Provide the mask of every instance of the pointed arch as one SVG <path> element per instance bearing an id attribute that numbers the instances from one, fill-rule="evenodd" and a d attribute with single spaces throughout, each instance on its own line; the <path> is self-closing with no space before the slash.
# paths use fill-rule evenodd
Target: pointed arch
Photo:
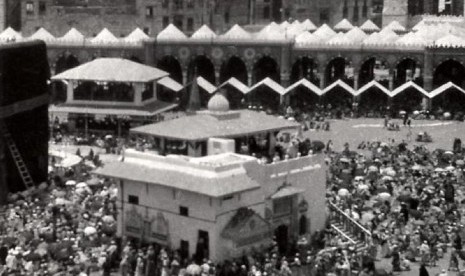
<path id="1" fill-rule="evenodd" d="M 173 55 L 168 55 L 158 60 L 156 67 L 169 73 L 171 78 L 177 82 L 182 84 L 183 79 L 182 78 L 182 69 L 181 65 L 177 59 Z M 163 101 L 172 102 L 179 101 L 178 97 L 182 97 L 182 95 L 178 95 L 172 91 L 163 87 L 158 86 L 157 93 L 157 98 Z"/>

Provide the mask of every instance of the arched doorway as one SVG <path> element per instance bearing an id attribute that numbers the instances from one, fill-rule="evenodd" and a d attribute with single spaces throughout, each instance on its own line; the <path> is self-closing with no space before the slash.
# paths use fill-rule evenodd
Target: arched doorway
<path id="1" fill-rule="evenodd" d="M 354 69 L 350 62 L 348 62 L 344 57 L 338 57 L 331 60 L 328 64 L 325 71 L 325 79 L 326 81 L 325 85 L 328 85 L 340 79 L 349 85 L 353 87 Z"/>
<path id="2" fill-rule="evenodd" d="M 360 94 L 358 102 L 358 109 L 359 113 L 366 117 L 382 117 L 387 106 L 389 101 L 389 96 L 383 91 L 377 87 L 371 87 L 366 91 Z"/>
<path id="3" fill-rule="evenodd" d="M 451 87 L 440 94 L 433 98 L 431 103 L 433 111 L 439 115 L 442 115 L 443 111 L 451 112 L 453 116 L 458 112 L 465 112 L 465 94 L 461 91 L 453 87 Z"/>
<path id="4" fill-rule="evenodd" d="M 415 110 L 421 110 L 423 106 L 421 106 L 424 96 L 423 94 L 416 89 L 412 87 L 410 87 L 396 95 L 392 98 L 392 108 L 393 114 L 398 114 L 398 111 L 403 110 L 409 113 L 410 113 Z"/>
<path id="5" fill-rule="evenodd" d="M 281 255 L 285 255 L 288 249 L 288 241 L 289 239 L 288 226 L 283 224 L 276 228 L 274 233 L 278 247 L 278 249 Z"/>
<path id="6" fill-rule="evenodd" d="M 157 68 L 165 71 L 169 73 L 171 78 L 181 84 L 182 84 L 182 69 L 180 64 L 176 58 L 170 55 L 171 56 L 166 56 L 157 62 Z M 178 101 L 177 97 L 181 98 L 182 96 L 177 94 L 177 93 L 159 85 L 158 85 L 157 89 L 158 93 L 157 94 L 157 98 L 162 101 L 170 102 L 174 102 Z"/>
<path id="7" fill-rule="evenodd" d="M 365 61 L 362 65 L 360 69 L 359 76 L 359 88 L 373 80 L 375 80 L 388 89 L 389 85 L 389 68 L 386 62 L 382 60 L 372 57 Z"/>
<path id="8" fill-rule="evenodd" d="M 302 57 L 295 62 L 292 68 L 290 78 L 291 84 L 296 82 L 303 78 L 305 78 L 314 84 L 318 86 L 319 86 L 318 67 L 317 63 L 312 59 L 308 57 Z"/>
<path id="9" fill-rule="evenodd" d="M 303 86 L 299 86 L 287 94 L 290 98 L 290 104 L 292 108 L 296 108 L 304 111 L 310 109 L 320 102 L 320 96 L 318 95 L 313 91 Z"/>
<path id="10" fill-rule="evenodd" d="M 464 87 L 465 75 L 465 68 L 460 62 L 453 60 L 447 60 L 440 64 L 435 70 L 433 78 L 433 83 L 434 87 L 438 87 L 448 82 L 452 82 L 460 87 Z"/>
<path id="11" fill-rule="evenodd" d="M 55 75 L 78 66 L 80 63 L 76 56 L 69 54 L 62 54 L 57 61 L 55 65 Z M 53 82 L 52 91 L 53 89 L 52 96 L 52 102 L 57 103 L 65 102 L 67 98 L 67 89 L 66 85 L 62 82 Z"/>
<path id="12" fill-rule="evenodd" d="M 190 62 L 188 70 L 188 79 L 191 81 L 196 77 L 200 76 L 215 86 L 215 72 L 214 65 L 208 57 L 204 55 L 197 56 Z M 199 87 L 200 105 L 202 107 L 206 107 L 209 99 L 211 95 L 206 91 L 203 88 Z M 187 93 L 187 97 L 181 101 L 187 106 L 191 89 L 188 89 L 189 93 Z"/>
<path id="13" fill-rule="evenodd" d="M 265 56 L 260 59 L 255 63 L 254 68 L 254 74 L 255 82 L 258 82 L 268 77 L 279 83 L 280 83 L 280 77 L 277 62 L 272 58 L 268 56 Z"/>
<path id="14" fill-rule="evenodd" d="M 336 116 L 339 117 L 344 113 L 345 113 L 351 109 L 353 101 L 354 96 L 348 91 L 342 87 L 338 85 L 333 88 L 325 93 L 323 97 L 324 104 L 328 106 L 330 105 L 331 106 L 330 110 L 336 110 L 337 113 Z"/>
<path id="15" fill-rule="evenodd" d="M 270 109 L 275 110 L 279 109 L 280 101 L 280 95 L 268 87 L 264 86 L 260 86 L 254 91 L 248 95 L 248 101 L 255 105 L 261 106 L 266 109 Z M 254 68 L 254 74 L 255 82 L 259 82 L 268 77 L 278 83 L 280 83 L 280 78 L 278 65 L 276 61 L 272 58 L 268 56 L 264 56 L 255 63 Z"/>
<path id="16" fill-rule="evenodd" d="M 413 59 L 409 58 L 405 58 L 396 66 L 394 84 L 395 88 L 396 88 L 405 83 L 409 81 L 413 81 L 419 85 L 422 86 L 421 68 L 419 64 Z"/>
<path id="17" fill-rule="evenodd" d="M 233 77 L 240 81 L 245 85 L 247 85 L 247 68 L 244 62 L 238 56 L 232 56 L 228 61 L 223 63 L 221 67 L 220 74 L 220 82 L 223 83 Z M 230 85 L 224 86 L 227 99 L 229 100 L 231 109 L 236 109 L 241 107 L 244 99 L 244 94 L 240 91 L 234 87 Z"/>

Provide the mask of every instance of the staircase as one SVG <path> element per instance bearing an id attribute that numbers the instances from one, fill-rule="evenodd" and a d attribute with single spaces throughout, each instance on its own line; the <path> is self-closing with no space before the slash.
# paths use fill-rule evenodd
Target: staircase
<path id="1" fill-rule="evenodd" d="M 365 228 L 358 223 L 352 218 L 346 214 L 332 202 L 328 202 L 329 207 L 330 211 L 330 222 L 331 228 L 335 230 L 343 239 L 350 242 L 352 247 L 354 247 L 356 252 L 360 252 L 366 249 L 368 244 L 371 239 L 371 233 Z"/>
<path id="2" fill-rule="evenodd" d="M 4 121 L 0 120 L 0 134 L 3 136 L 5 143 L 9 150 L 18 170 L 20 176 L 26 189 L 30 189 L 30 188 L 34 187 L 34 183 L 25 163 L 24 162 L 18 149 Z"/>

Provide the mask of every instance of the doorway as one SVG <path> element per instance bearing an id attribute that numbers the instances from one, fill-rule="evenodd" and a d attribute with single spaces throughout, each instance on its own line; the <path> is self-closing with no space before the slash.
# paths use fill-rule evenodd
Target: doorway
<path id="1" fill-rule="evenodd" d="M 209 235 L 207 231 L 199 230 L 198 233 L 198 240 L 196 248 L 196 258 L 195 258 L 200 264 L 203 260 L 204 259 L 208 259 L 209 257 Z"/>
<path id="2" fill-rule="evenodd" d="M 288 247 L 288 238 L 289 240 L 288 231 L 288 226 L 283 224 L 277 227 L 274 234 L 278 245 L 279 253 L 282 255 L 286 254 Z"/>
<path id="3" fill-rule="evenodd" d="M 185 240 L 181 240 L 180 245 L 180 255 L 182 259 L 186 259 L 189 258 L 189 242 Z"/>

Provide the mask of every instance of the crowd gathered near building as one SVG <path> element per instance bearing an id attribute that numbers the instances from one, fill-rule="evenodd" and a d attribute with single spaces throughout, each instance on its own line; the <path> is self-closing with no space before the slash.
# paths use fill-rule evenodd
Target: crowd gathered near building
<path id="1" fill-rule="evenodd" d="M 85 173 L 67 174 L 73 178 L 60 177 L 51 172 L 49 183 L 43 183 L 35 189 L 11 195 L 8 205 L 2 207 L 1 219 L 0 260 L 2 275 L 92 275 L 97 272 L 107 276 L 117 272 L 124 275 L 328 275 L 326 273 L 372 275 L 375 270 L 375 261 L 384 258 L 392 258 L 392 267 L 394 271 L 410 270 L 412 262 L 418 262 L 427 267 L 434 266 L 449 250 L 450 260 L 447 269 L 459 271 L 461 267 L 463 228 L 461 219 L 463 192 L 460 186 L 463 181 L 464 157 L 460 143 L 455 143 L 453 151 L 429 150 L 422 146 L 411 147 L 405 143 L 371 141 L 358 146 L 357 151 L 352 151 L 347 143 L 343 152 L 333 151 L 330 141 L 320 149 L 325 153 L 328 166 L 327 193 L 328 209 L 328 227 L 323 231 L 317 231 L 310 237 L 302 237 L 285 252 L 279 252 L 276 241 L 265 248 L 246 254 L 242 258 L 214 263 L 205 256 L 182 256 L 177 249 L 148 244 L 115 235 L 116 210 L 115 205 L 117 189 L 111 181 L 103 179 L 97 181 Z M 354 221 L 370 232 L 364 236 L 365 247 L 360 248 L 330 226 L 342 216 L 347 220 Z"/>

